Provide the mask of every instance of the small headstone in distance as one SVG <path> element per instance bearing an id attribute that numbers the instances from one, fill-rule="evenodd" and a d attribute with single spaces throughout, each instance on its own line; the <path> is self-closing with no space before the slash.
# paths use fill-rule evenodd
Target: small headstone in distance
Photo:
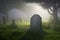
<path id="1" fill-rule="evenodd" d="M 6 20 L 4 15 L 3 18 L 3 24 L 6 24 Z"/>
<path id="2" fill-rule="evenodd" d="M 15 20 L 12 20 L 12 23 L 10 27 L 12 29 L 17 29 L 17 24 L 16 26 Z"/>
<path id="3" fill-rule="evenodd" d="M 15 20 L 12 20 L 12 24 L 15 24 Z"/>

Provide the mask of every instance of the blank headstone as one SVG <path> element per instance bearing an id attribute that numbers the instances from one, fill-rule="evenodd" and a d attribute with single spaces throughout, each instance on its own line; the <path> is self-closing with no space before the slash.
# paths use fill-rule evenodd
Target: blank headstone
<path id="1" fill-rule="evenodd" d="M 5 16 L 3 16 L 3 24 L 5 24 L 6 23 Z"/>
<path id="2" fill-rule="evenodd" d="M 12 20 L 12 24 L 15 24 L 15 20 Z"/>
<path id="3" fill-rule="evenodd" d="M 42 27 L 42 20 L 40 16 L 36 14 L 35 14 L 31 17 L 30 24 L 30 28 L 27 32 L 21 39 L 22 40 L 44 40 L 44 37 Z"/>
<path id="4" fill-rule="evenodd" d="M 13 18 L 12 23 L 9 28 L 13 29 L 17 29 L 17 26 L 14 19 Z"/>
<path id="5" fill-rule="evenodd" d="M 36 14 L 32 16 L 30 22 L 30 31 L 35 32 L 40 32 L 42 29 L 42 20 L 40 16 Z"/>

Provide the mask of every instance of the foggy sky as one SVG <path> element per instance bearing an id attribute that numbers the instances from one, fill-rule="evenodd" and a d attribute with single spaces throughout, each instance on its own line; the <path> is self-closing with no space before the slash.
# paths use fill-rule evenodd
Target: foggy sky
<path id="1" fill-rule="evenodd" d="M 0 0 L 0 13 L 4 13 L 4 14 L 7 14 L 8 11 L 8 15 L 11 15 L 11 16 L 8 16 L 13 19 L 13 18 L 22 17 L 22 15 L 25 16 L 27 18 L 27 16 L 24 15 L 32 16 L 30 15 L 30 12 L 32 15 L 33 13 L 38 13 L 38 11 L 36 12 L 36 9 L 35 10 L 33 10 L 34 9 L 34 7 L 31 9 L 32 5 L 30 5 L 28 8 L 27 6 L 24 6 L 26 2 L 24 0 Z M 22 10 L 22 12 L 20 11 L 19 10 L 21 9 Z M 13 8 L 16 8 L 16 9 L 13 9 Z M 60 16 L 60 14 L 57 15 Z M 60 13 L 59 11 L 58 13 Z M 13 15 L 15 13 L 15 15 Z M 32 12 L 35 11 L 35 12 Z M 19 9 L 17 10 L 17 9 Z M 9 11 L 11 11 L 9 12 Z M 16 13 L 18 13 L 16 14 Z M 21 13 L 19 14 L 19 13 Z M 27 13 L 29 13 L 27 14 Z M 17 15 L 19 15 L 17 16 Z M 36 0 L 37 1 L 37 0 Z M 33 10 L 33 11 L 32 10 Z M 39 11 L 40 11 L 40 10 Z M 25 12 L 24 12 L 25 11 Z M 43 12 L 44 12 L 44 11 Z M 14 17 L 13 17 L 14 16 Z"/>
<path id="2" fill-rule="evenodd" d="M 9 9 L 8 16 L 9 20 L 17 19 L 21 19 L 19 18 L 24 19 L 28 20 L 29 18 L 28 14 L 25 13 L 21 10 L 19 10 L 15 8 L 14 8 L 10 10 Z"/>

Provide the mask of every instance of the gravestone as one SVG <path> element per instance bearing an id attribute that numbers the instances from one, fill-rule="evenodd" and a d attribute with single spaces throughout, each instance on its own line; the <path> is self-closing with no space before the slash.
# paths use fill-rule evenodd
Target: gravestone
<path id="1" fill-rule="evenodd" d="M 30 28 L 27 32 L 20 40 L 44 40 L 44 34 L 42 28 L 42 20 L 40 16 L 36 14 L 35 14 L 31 17 L 30 24 Z"/>
<path id="2" fill-rule="evenodd" d="M 35 32 L 40 32 L 42 29 L 42 20 L 40 16 L 36 14 L 32 16 L 30 22 L 30 31 Z"/>
<path id="3" fill-rule="evenodd" d="M 15 24 L 15 20 L 12 20 L 12 24 Z"/>
<path id="4" fill-rule="evenodd" d="M 13 29 L 17 29 L 17 26 L 14 19 L 13 18 L 12 23 L 9 28 Z"/>
<path id="5" fill-rule="evenodd" d="M 4 15 L 3 18 L 3 24 L 6 24 L 6 20 Z"/>

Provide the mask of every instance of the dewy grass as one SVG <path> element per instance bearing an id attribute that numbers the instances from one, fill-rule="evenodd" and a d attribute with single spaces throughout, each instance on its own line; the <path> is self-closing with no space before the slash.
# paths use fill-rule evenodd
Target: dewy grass
<path id="1" fill-rule="evenodd" d="M 0 40 L 19 40 L 20 39 L 25 35 L 26 31 L 24 30 L 23 30 L 25 26 L 26 28 L 30 26 L 30 23 L 28 22 L 18 22 L 16 23 L 17 27 L 18 27 L 20 28 L 12 29 L 6 27 L 10 26 L 11 28 L 11 26 L 10 22 L 8 26 L 8 24 L 4 25 L 0 25 L 0 28 L 1 29 L 1 26 L 2 28 L 2 30 L 1 30 L 0 31 Z M 60 25 L 52 24 L 44 23 L 43 25 L 42 23 L 43 29 L 44 31 L 48 33 L 48 34 L 45 35 L 44 40 L 60 40 L 60 32 L 54 31 L 59 29 L 56 27 L 60 27 Z M 8 28 L 5 30 L 3 30 L 4 29 L 3 27 Z M 51 27 L 55 30 L 53 31 L 52 29 L 51 31 Z M 13 27 L 13 26 L 12 25 L 12 27 Z M 21 28 L 22 27 L 22 30 Z M 45 27 L 46 27 L 46 28 L 45 29 Z M 47 27 L 48 27 L 48 28 L 47 29 Z M 55 28 L 57 29 L 54 29 Z M 21 30 L 20 31 L 20 29 L 21 29 Z M 37 36 L 36 35 L 36 37 L 37 37 Z"/>
<path id="2" fill-rule="evenodd" d="M 29 22 L 21 21 L 23 22 L 19 22 L 15 23 L 18 25 L 16 26 L 28 27 L 30 26 L 30 23 Z"/>

